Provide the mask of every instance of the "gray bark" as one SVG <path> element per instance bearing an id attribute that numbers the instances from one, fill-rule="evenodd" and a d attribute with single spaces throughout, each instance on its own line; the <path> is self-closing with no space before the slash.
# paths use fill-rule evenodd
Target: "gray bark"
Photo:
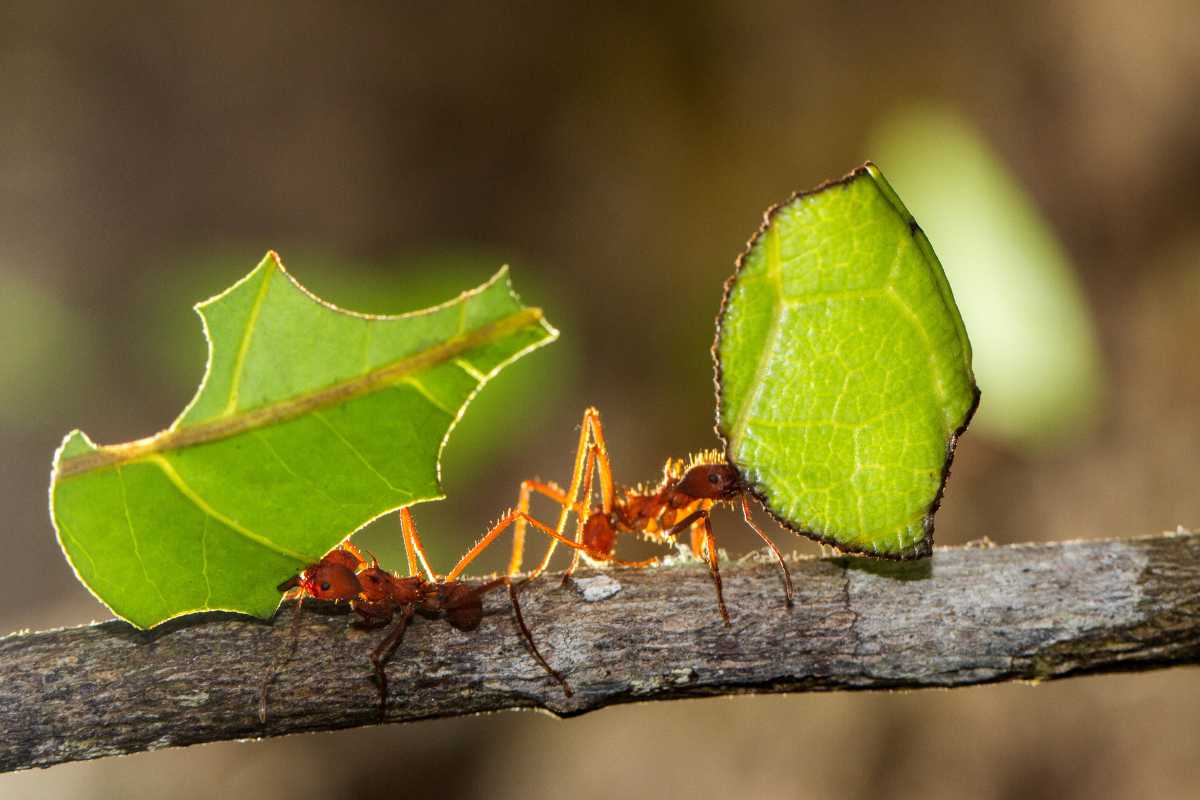
<path id="1" fill-rule="evenodd" d="M 718 618 L 712 585 L 704 566 L 692 563 L 651 570 L 588 573 L 571 589 L 551 575 L 521 593 L 522 609 L 542 652 L 570 681 L 576 693 L 569 699 L 530 656 L 519 638 L 503 590 L 490 596 L 481 628 L 462 634 L 440 621 L 414 620 L 388 669 L 391 687 L 388 721 L 408 721 L 513 708 L 541 708 L 566 717 L 617 703 L 738 693 L 945 687 L 1200 663 L 1200 535 L 1182 533 L 1157 537 L 996 547 L 939 548 L 929 560 L 889 563 L 857 558 L 806 559 L 790 563 L 797 590 L 795 608 L 786 609 L 775 565 L 757 560 L 722 565 L 733 626 L 727 629 Z M 224 613 L 178 619 L 145 633 L 115 620 L 78 628 L 16 634 L 0 639 L 0 770 L 12 770 L 202 742 L 344 728 L 377 722 L 377 694 L 367 655 L 387 632 L 352 629 L 346 610 L 313 605 L 302 617 L 297 654 L 279 670 L 271 687 L 268 721 L 258 721 L 259 688 L 290 641 L 292 608 L 284 608 L 273 625 Z"/>

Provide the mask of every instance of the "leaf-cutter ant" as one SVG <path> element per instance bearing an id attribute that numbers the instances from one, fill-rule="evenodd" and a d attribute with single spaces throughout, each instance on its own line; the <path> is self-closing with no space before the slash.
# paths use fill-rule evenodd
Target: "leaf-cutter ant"
<path id="1" fill-rule="evenodd" d="M 732 624 L 723 596 L 717 548 L 709 518 L 714 505 L 739 502 L 745 521 L 771 550 L 781 570 L 787 606 L 793 605 L 793 585 L 783 558 L 777 546 L 751 518 L 747 489 L 737 469 L 718 451 L 703 451 L 686 461 L 671 458 L 665 463 L 661 480 L 656 485 L 631 487 L 615 486 L 599 413 L 595 408 L 587 408 L 584 413 L 570 486 L 565 493 L 554 483 L 528 479 L 521 484 L 509 574 L 521 571 L 526 525 L 532 492 L 545 495 L 561 506 L 557 530 L 561 535 L 571 511 L 576 513 L 575 553 L 564 577 L 565 582 L 577 568 L 581 553 L 596 561 L 631 566 L 651 566 L 662 560 L 658 557 L 638 562 L 623 562 L 613 557 L 619 533 L 639 534 L 652 541 L 674 545 L 677 534 L 689 528 L 691 553 L 706 560 L 716 589 L 719 611 L 726 625 Z M 554 536 L 542 560 L 529 576 L 534 577 L 545 570 L 562 536 Z M 598 471 L 601 501 L 599 507 L 592 505 L 593 480 Z"/>
<path id="2" fill-rule="evenodd" d="M 460 631 L 474 631 L 483 618 L 482 598 L 487 592 L 506 586 L 518 628 L 532 657 L 562 688 L 568 698 L 574 693 L 565 678 L 550 666 L 537 647 L 521 612 L 517 592 L 526 581 L 516 582 L 508 574 L 472 586 L 458 578 L 470 563 L 509 527 L 518 522 L 532 524 L 554 539 L 573 548 L 580 546 L 522 511 L 508 511 L 445 576 L 438 576 L 429 565 L 409 509 L 402 508 L 400 516 L 409 574 L 403 577 L 380 568 L 373 556 L 369 562 L 349 540 L 277 588 L 298 603 L 293 618 L 293 636 L 287 655 L 281 660 L 286 662 L 294 652 L 298 638 L 298 626 L 303 600 L 309 597 L 324 601 L 347 602 L 359 618 L 355 625 L 364 628 L 382 627 L 397 619 L 396 624 L 370 655 L 379 692 L 379 717 L 385 716 L 388 687 L 385 665 L 399 645 L 414 614 L 433 619 L 443 619 Z M 266 721 L 267 692 L 274 675 L 275 669 L 261 686 L 259 720 Z"/>

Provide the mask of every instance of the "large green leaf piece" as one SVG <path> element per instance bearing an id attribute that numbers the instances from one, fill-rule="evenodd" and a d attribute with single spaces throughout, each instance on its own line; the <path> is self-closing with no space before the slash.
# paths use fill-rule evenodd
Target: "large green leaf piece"
<path id="1" fill-rule="evenodd" d="M 151 437 L 120 445 L 96 446 L 80 430 L 68 434 L 55 456 L 51 487 L 51 512 L 63 550 L 82 582 L 117 615 L 143 628 L 189 612 L 222 609 L 269 617 L 280 602 L 277 584 L 320 557 L 361 526 L 392 509 L 442 497 L 438 462 L 444 442 L 473 395 L 505 365 L 558 336 L 538 309 L 523 307 L 512 292 L 505 268 L 485 284 L 441 306 L 392 317 L 362 315 L 332 307 L 309 293 L 286 272 L 278 257 L 271 252 L 251 273 L 220 295 L 197 306 L 209 344 L 208 368 L 196 396 L 169 429 Z"/>
<path id="2" fill-rule="evenodd" d="M 717 365 L 718 427 L 728 458 L 769 512 L 787 527 L 844 550 L 892 558 L 915 558 L 931 553 L 933 523 L 957 440 L 979 401 L 971 366 L 971 347 L 945 275 L 926 237 L 876 167 L 868 163 L 844 178 L 796 196 L 770 210 L 726 286 L 714 352 Z"/>

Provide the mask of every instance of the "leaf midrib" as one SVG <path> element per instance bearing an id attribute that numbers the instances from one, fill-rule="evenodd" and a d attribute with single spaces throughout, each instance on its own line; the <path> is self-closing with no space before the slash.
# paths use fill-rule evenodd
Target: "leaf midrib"
<path id="1" fill-rule="evenodd" d="M 126 443 L 101 447 L 91 452 L 63 460 L 56 470 L 56 479 L 61 480 L 102 468 L 130 462 L 163 452 L 210 442 L 296 418 L 310 412 L 334 406 L 398 383 L 408 377 L 455 358 L 465 352 L 491 343 L 541 321 L 543 317 L 541 308 L 525 308 L 515 313 L 354 378 L 318 390 L 184 428 L 163 431 L 151 437 Z"/>

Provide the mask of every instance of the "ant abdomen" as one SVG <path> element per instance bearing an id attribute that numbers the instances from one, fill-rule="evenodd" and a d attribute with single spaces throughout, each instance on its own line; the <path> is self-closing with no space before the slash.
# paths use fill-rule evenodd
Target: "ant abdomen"
<path id="1" fill-rule="evenodd" d="M 480 625 L 483 616 L 482 601 L 480 594 L 464 584 L 457 582 L 442 585 L 441 589 L 443 609 L 447 622 L 458 630 L 466 632 L 473 631 Z"/>

